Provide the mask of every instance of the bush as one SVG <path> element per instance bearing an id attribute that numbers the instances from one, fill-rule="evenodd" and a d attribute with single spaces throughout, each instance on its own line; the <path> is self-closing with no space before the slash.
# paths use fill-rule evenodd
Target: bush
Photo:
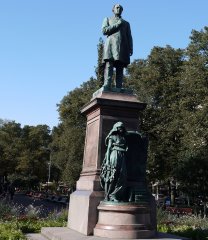
<path id="1" fill-rule="evenodd" d="M 0 240 L 25 240 L 26 238 L 23 233 L 20 229 L 18 229 L 17 225 L 13 222 L 9 222 L 1 223 L 0 221 Z"/>
<path id="2" fill-rule="evenodd" d="M 15 217 L 19 215 L 21 211 L 21 207 L 11 203 L 10 204 L 6 198 L 2 199 L 0 199 L 0 220 L 3 219 L 5 220 L 5 218 Z"/>
<path id="3" fill-rule="evenodd" d="M 189 238 L 193 240 L 208 240 L 208 219 L 199 217 L 193 215 L 191 216 L 186 215 L 178 217 L 169 213 L 168 213 L 161 209 L 158 209 L 157 213 L 158 219 L 158 231 L 161 232 L 169 233 Z"/>
<path id="4" fill-rule="evenodd" d="M 50 213 L 47 218 L 40 218 L 41 211 L 41 207 L 34 207 L 33 205 L 29 205 L 26 209 L 25 207 L 23 213 L 23 207 L 19 206 L 9 203 L 4 200 L 0 200 L 0 240 L 25 240 L 26 238 L 23 234 L 30 233 L 36 233 L 40 232 L 42 227 L 62 227 L 66 226 L 67 220 L 67 209 L 63 210 L 60 212 L 55 211 Z"/>

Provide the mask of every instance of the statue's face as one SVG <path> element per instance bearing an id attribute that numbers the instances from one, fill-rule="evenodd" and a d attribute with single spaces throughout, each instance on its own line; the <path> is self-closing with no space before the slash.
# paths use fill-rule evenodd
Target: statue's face
<path id="1" fill-rule="evenodd" d="M 114 14 L 120 16 L 122 12 L 122 8 L 121 5 L 117 4 L 116 4 L 113 9 Z"/>
<path id="2" fill-rule="evenodd" d="M 122 127 L 118 127 L 117 130 L 118 128 L 118 132 L 123 133 L 124 132 L 124 128 Z"/>

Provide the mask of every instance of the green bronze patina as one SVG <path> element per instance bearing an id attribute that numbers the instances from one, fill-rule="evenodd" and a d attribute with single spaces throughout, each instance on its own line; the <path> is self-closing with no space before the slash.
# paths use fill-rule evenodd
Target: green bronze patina
<path id="1" fill-rule="evenodd" d="M 130 57 L 133 53 L 133 43 L 131 33 L 130 24 L 121 17 L 121 14 L 124 8 L 119 4 L 114 5 L 112 10 L 115 15 L 109 18 L 105 18 L 102 25 L 102 31 L 105 36 L 107 36 L 104 48 L 103 59 L 104 64 L 105 62 L 104 81 L 104 87 L 111 89 L 113 70 L 114 66 L 116 69 L 116 88 L 122 88 L 123 80 L 123 68 L 127 66 L 130 62 Z"/>
<path id="2" fill-rule="evenodd" d="M 126 186 L 127 174 L 126 161 L 126 157 L 127 147 L 125 135 L 126 135 L 126 131 L 124 126 L 122 122 L 117 122 L 106 138 L 107 151 L 106 152 L 105 157 L 101 171 L 101 184 L 105 190 L 105 200 L 107 201 L 111 200 L 117 202 L 121 199 L 124 193 Z"/>
<path id="3" fill-rule="evenodd" d="M 147 138 L 136 131 L 126 131 L 124 124 L 121 122 L 116 122 L 106 138 L 106 143 L 107 149 L 104 160 L 101 167 L 101 176 L 100 174 L 101 185 L 105 191 L 105 201 L 110 201 L 115 204 L 117 202 L 121 203 L 122 202 L 126 204 L 128 202 L 135 203 L 139 203 L 144 205 L 148 203 L 150 194 L 147 188 L 146 179 L 146 172 L 147 152 L 148 142 Z"/>
<path id="4" fill-rule="evenodd" d="M 126 94 L 133 95 L 134 93 L 132 89 L 122 88 L 114 88 L 114 87 L 110 89 L 108 89 L 108 88 L 104 86 L 102 87 L 95 92 L 93 94 L 93 98 L 95 98 L 99 95 L 104 92 L 122 93 Z"/>

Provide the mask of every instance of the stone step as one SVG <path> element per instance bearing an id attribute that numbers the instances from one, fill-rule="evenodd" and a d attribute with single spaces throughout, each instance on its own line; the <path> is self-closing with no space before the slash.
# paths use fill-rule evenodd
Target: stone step
<path id="1" fill-rule="evenodd" d="M 30 234 L 26 234 L 26 238 L 29 240 L 47 240 L 49 239 L 45 237 L 41 234 L 36 233 L 32 233 Z"/>
<path id="2" fill-rule="evenodd" d="M 93 236 L 87 236 L 72 230 L 66 227 L 48 227 L 46 228 L 42 228 L 41 233 L 42 234 L 27 234 L 26 236 L 28 240 L 74 240 L 109 240 L 109 238 L 105 238 Z M 185 238 L 169 234 L 162 233 L 158 233 L 158 234 L 155 238 L 147 239 L 145 240 L 187 240 L 189 239 Z M 123 239 L 111 239 L 114 240 L 125 240 Z"/>

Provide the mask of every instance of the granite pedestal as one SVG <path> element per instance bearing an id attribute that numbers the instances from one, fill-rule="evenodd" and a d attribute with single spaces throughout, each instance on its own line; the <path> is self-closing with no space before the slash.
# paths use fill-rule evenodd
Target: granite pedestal
<path id="1" fill-rule="evenodd" d="M 94 230 L 94 234 L 95 236 L 112 238 L 129 239 L 150 238 L 156 236 L 156 229 L 153 227 L 151 219 L 151 207 L 142 205 L 130 203 L 128 204 L 123 203 L 111 204 L 106 202 L 101 202 L 98 207 L 99 213 L 99 217 L 98 222 Z"/>
<path id="2" fill-rule="evenodd" d="M 100 172 L 100 168 L 106 150 L 105 139 L 113 124 L 119 121 L 123 122 L 128 130 L 139 130 L 139 116 L 141 111 L 145 108 L 146 104 L 139 102 L 134 94 L 102 91 L 98 91 L 88 104 L 83 107 L 81 111 L 87 118 L 87 122 L 85 143 L 83 163 L 83 166 L 81 174 L 76 186 L 76 190 L 70 197 L 68 227 L 85 235 L 93 235 L 93 230 L 98 221 L 98 212 L 97 207 L 103 198 L 104 194 L 100 186 L 99 178 Z"/>

